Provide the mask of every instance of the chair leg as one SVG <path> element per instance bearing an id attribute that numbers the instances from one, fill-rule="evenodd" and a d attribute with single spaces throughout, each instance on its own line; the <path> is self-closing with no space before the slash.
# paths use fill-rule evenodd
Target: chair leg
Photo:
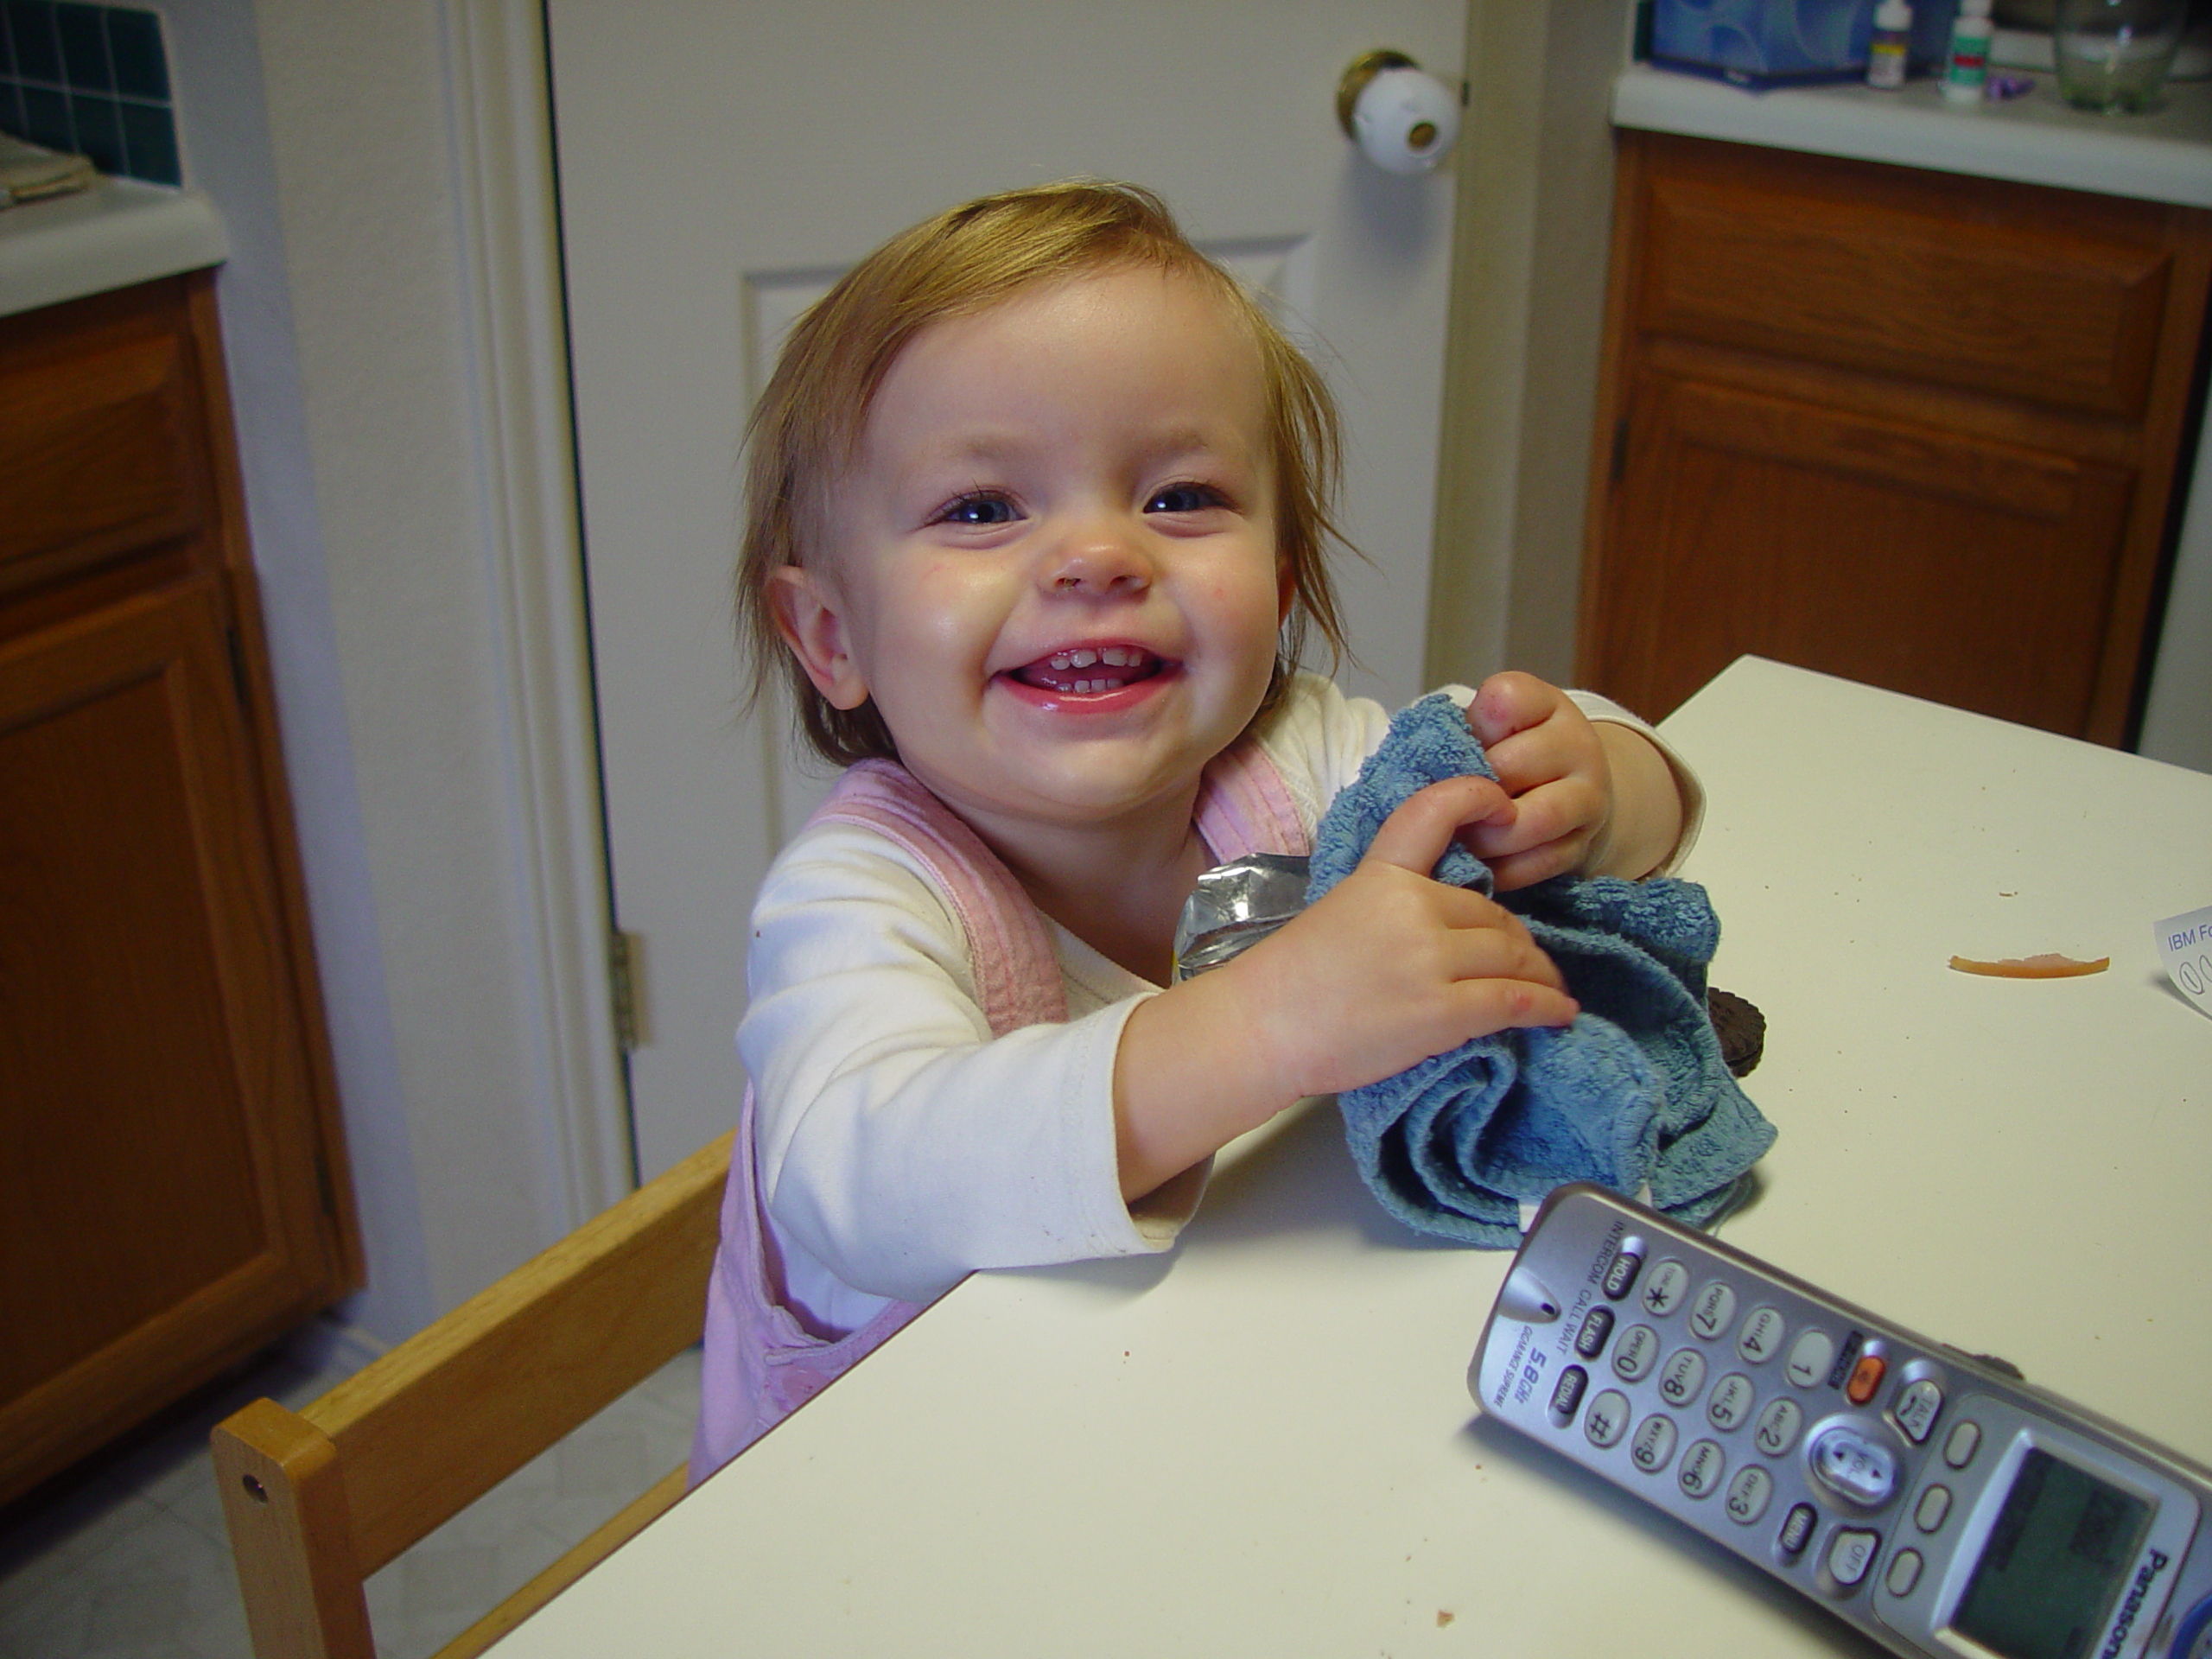
<path id="1" fill-rule="evenodd" d="M 245 1407 L 216 1427 L 211 1438 L 217 1476 L 256 1659 L 375 1659 L 362 1580 L 353 1557 L 351 1520 L 335 1446 L 322 1432 L 273 1401 L 264 1399 Z"/>

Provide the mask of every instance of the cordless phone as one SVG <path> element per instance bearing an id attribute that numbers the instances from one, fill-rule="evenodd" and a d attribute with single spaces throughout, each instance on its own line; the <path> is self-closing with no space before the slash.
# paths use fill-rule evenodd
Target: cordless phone
<path id="1" fill-rule="evenodd" d="M 1993 1659 L 2209 1659 L 2212 1642 L 2212 1471 L 2024 1382 L 2012 1366 L 1921 1338 L 1605 1190 L 1579 1183 L 1554 1192 L 1529 1228 L 1470 1365 L 1469 1386 L 1482 1409 L 1797 1588 L 1898 1655 Z"/>

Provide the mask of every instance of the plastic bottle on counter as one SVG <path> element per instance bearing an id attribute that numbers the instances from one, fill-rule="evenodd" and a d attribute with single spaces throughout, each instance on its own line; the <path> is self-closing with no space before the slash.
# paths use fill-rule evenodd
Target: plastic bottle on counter
<path id="1" fill-rule="evenodd" d="M 1890 91 L 1902 86 L 1905 79 L 1910 44 L 1913 10 L 1908 0 L 1882 0 L 1874 15 L 1866 79 L 1870 86 Z"/>
<path id="2" fill-rule="evenodd" d="M 1991 16 L 1992 0 L 1963 0 L 1953 29 L 1940 89 L 1948 100 L 1962 104 L 1979 102 L 1984 95 L 1993 26 Z"/>

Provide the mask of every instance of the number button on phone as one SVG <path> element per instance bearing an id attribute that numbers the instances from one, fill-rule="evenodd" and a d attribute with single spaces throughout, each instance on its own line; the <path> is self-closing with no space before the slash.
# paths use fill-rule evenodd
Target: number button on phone
<path id="1" fill-rule="evenodd" d="M 1749 1377 L 1739 1372 L 1725 1376 L 1716 1386 L 1707 1408 L 1708 1421 L 1718 1429 L 1729 1432 L 1740 1426 L 1748 1417 L 1756 1396 L 1756 1391 Z"/>
<path id="2" fill-rule="evenodd" d="M 1802 1332 L 1791 1348 L 1787 1359 L 1786 1374 L 1789 1382 L 1798 1388 L 1809 1389 L 1824 1381 L 1834 1356 L 1834 1342 L 1826 1332 L 1813 1328 Z"/>
<path id="3" fill-rule="evenodd" d="M 1578 1331 L 1573 1345 L 1578 1355 L 1586 1359 L 1593 1359 L 1601 1352 L 1612 1329 L 1615 1316 L 1610 1308 L 1597 1306 L 1589 1311 Z"/>
<path id="4" fill-rule="evenodd" d="M 1602 1449 L 1609 1448 L 1618 1443 L 1627 1430 L 1630 1408 L 1627 1396 L 1618 1390 L 1606 1389 L 1594 1396 L 1584 1418 L 1584 1431 L 1587 1439 L 1595 1446 Z"/>
<path id="5" fill-rule="evenodd" d="M 1795 1402 L 1786 1398 L 1778 1398 L 1770 1402 L 1760 1414 L 1754 1430 L 1754 1443 L 1758 1450 L 1770 1457 L 1781 1457 L 1794 1444 L 1802 1423 L 1803 1412 Z"/>
<path id="6" fill-rule="evenodd" d="M 1671 1459 L 1677 1438 L 1677 1429 L 1673 1421 L 1662 1414 L 1652 1414 L 1639 1426 L 1631 1443 L 1630 1452 L 1631 1460 L 1643 1472 L 1655 1474 L 1662 1470 Z"/>
<path id="7" fill-rule="evenodd" d="M 1666 1317 L 1678 1310 L 1688 1297 L 1691 1274 L 1680 1260 L 1668 1259 L 1655 1266 L 1642 1294 L 1642 1304 L 1646 1311 L 1656 1317 Z"/>
<path id="8" fill-rule="evenodd" d="M 1701 1354 L 1694 1349 L 1685 1348 L 1678 1351 L 1669 1357 L 1661 1373 L 1659 1392 L 1669 1403 L 1677 1406 L 1688 1406 L 1701 1391 L 1706 1372 L 1706 1363 Z"/>
<path id="9" fill-rule="evenodd" d="M 1711 1440 L 1700 1440 L 1685 1452 L 1677 1482 L 1685 1495 L 1694 1499 L 1700 1499 L 1717 1489 L 1725 1472 L 1725 1455 L 1718 1443 Z"/>
<path id="10" fill-rule="evenodd" d="M 1763 1306 L 1754 1310 L 1745 1321 L 1738 1343 L 1738 1352 L 1748 1363 L 1756 1364 L 1764 1363 L 1779 1350 L 1787 1324 L 1779 1310 L 1770 1306 Z"/>
<path id="11" fill-rule="evenodd" d="M 1714 1281 L 1705 1286 L 1699 1293 L 1694 1302 L 1688 1322 L 1694 1334 L 1703 1340 L 1714 1341 L 1724 1334 L 1732 1322 L 1737 1305 L 1737 1297 L 1733 1288 L 1723 1282 Z"/>
<path id="12" fill-rule="evenodd" d="M 1612 1363 L 1617 1375 L 1626 1382 L 1639 1382 L 1649 1375 L 1658 1359 L 1662 1344 L 1657 1332 L 1650 1326 L 1639 1325 L 1629 1328 L 1616 1346 Z"/>
<path id="13" fill-rule="evenodd" d="M 1748 1526 L 1758 1521 L 1766 1511 L 1775 1489 L 1774 1478 L 1762 1465 L 1751 1464 L 1741 1468 L 1729 1484 L 1724 1503 L 1726 1513 L 1737 1523 Z"/>

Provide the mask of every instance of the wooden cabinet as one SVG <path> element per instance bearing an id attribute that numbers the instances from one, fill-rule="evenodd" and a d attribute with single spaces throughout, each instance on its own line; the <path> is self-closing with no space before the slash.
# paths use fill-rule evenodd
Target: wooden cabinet
<path id="1" fill-rule="evenodd" d="M 1655 719 L 1747 651 L 2077 737 L 2123 741 L 2136 701 L 2212 272 L 2212 215 L 2198 210 L 1644 132 L 1624 132 L 1581 624 L 1580 677 Z"/>
<path id="2" fill-rule="evenodd" d="M 254 600 L 209 278 L 202 272 L 0 320 L 0 1502 L 6 1502 L 359 1284 L 359 1247 Z"/>

